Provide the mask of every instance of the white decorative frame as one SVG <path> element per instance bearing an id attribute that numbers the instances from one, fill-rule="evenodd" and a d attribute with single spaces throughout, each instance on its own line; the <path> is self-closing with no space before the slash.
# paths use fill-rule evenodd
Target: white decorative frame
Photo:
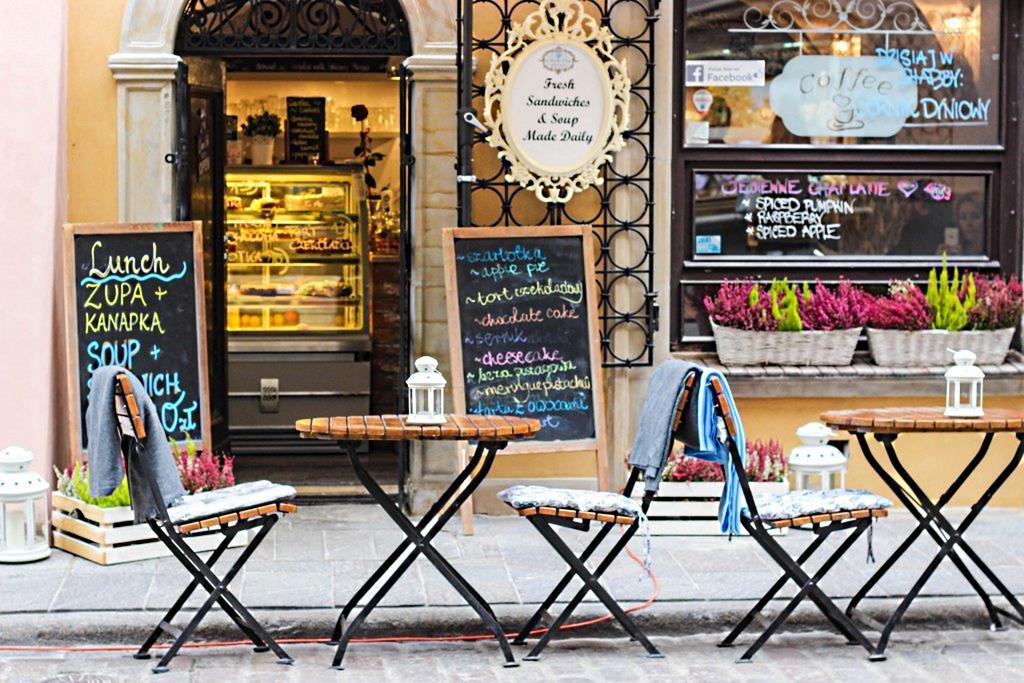
<path id="1" fill-rule="evenodd" d="M 498 151 L 498 157 L 510 164 L 505 180 L 518 183 L 535 194 L 543 202 L 568 202 L 574 194 L 594 185 L 602 185 L 601 167 L 612 159 L 612 154 L 625 146 L 624 132 L 629 124 L 629 99 L 631 83 L 627 75 L 625 61 L 617 59 L 612 53 L 612 34 L 596 18 L 587 15 L 581 0 L 542 0 L 537 10 L 528 15 L 523 22 L 509 29 L 507 49 L 492 61 L 485 78 L 483 119 L 490 132 L 487 142 Z M 597 139 L 587 153 L 566 168 L 546 168 L 524 152 L 515 136 L 510 135 L 505 124 L 503 105 L 506 89 L 513 80 L 521 60 L 543 46 L 556 46 L 570 43 L 576 50 L 593 59 L 602 80 L 606 116 Z"/>

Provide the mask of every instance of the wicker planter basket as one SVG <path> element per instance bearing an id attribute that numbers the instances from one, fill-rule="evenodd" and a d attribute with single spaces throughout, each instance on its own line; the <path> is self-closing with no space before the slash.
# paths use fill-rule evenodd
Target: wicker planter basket
<path id="1" fill-rule="evenodd" d="M 943 330 L 926 330 L 910 331 L 867 328 L 871 356 L 877 365 L 893 367 L 914 367 L 947 366 L 952 361 L 948 349 L 968 349 L 977 355 L 977 364 L 1002 364 L 1008 355 L 1015 328 L 995 330 L 950 332 Z"/>
<path id="2" fill-rule="evenodd" d="M 758 365 L 765 364 L 801 366 L 812 365 L 842 366 L 851 364 L 860 333 L 860 328 L 830 331 L 775 332 L 751 331 L 719 326 L 711 321 L 719 360 L 726 365 Z"/>

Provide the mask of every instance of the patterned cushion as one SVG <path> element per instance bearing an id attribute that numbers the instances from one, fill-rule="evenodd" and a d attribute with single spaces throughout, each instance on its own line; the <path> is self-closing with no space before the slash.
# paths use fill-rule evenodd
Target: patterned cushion
<path id="1" fill-rule="evenodd" d="M 540 506 L 571 509 L 588 512 L 616 514 L 633 517 L 640 517 L 642 512 L 640 503 L 617 493 L 569 489 L 563 489 L 526 485 L 515 485 L 498 493 L 498 498 L 516 510 Z"/>
<path id="2" fill-rule="evenodd" d="M 190 520 L 204 519 L 236 510 L 248 509 L 262 505 L 292 498 L 297 494 L 293 487 L 269 482 L 265 481 L 248 482 L 225 488 L 184 496 L 178 504 L 167 509 L 172 524 L 180 524 Z"/>
<path id="3" fill-rule="evenodd" d="M 764 520 L 778 520 L 831 512 L 885 508 L 891 507 L 891 501 L 883 497 L 864 490 L 848 489 L 831 489 L 826 491 L 812 490 L 803 490 L 793 491 L 783 494 L 755 494 L 755 502 L 759 516 Z M 749 517 L 749 511 L 745 509 L 743 513 Z"/>

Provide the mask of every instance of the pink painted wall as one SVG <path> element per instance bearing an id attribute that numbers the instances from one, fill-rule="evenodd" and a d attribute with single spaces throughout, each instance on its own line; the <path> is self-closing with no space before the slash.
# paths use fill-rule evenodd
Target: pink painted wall
<path id="1" fill-rule="evenodd" d="M 66 144 L 64 110 L 65 93 L 67 0 L 0 0 L 0 12 L 6 20 L 0 47 L 0 190 L 4 199 L 0 229 L 0 448 L 18 444 L 35 452 L 35 468 L 49 480 L 51 462 L 64 462 L 66 431 L 62 401 L 64 376 L 60 296 L 60 226 L 66 214 Z"/>

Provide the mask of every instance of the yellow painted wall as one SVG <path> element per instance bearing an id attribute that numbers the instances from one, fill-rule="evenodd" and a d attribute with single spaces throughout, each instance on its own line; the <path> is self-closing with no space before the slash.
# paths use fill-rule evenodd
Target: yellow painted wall
<path id="1" fill-rule="evenodd" d="M 108 57 L 118 51 L 122 17 L 126 0 L 68 0 L 67 115 L 68 162 L 67 166 L 68 198 L 68 220 L 74 222 L 104 222 L 117 220 L 117 102 L 116 85 L 107 63 Z"/>
<path id="2" fill-rule="evenodd" d="M 813 398 L 781 399 L 738 399 L 737 404 L 748 440 L 778 438 L 787 452 L 799 443 L 794 431 L 803 423 L 817 421 L 824 410 L 868 407 L 942 405 L 940 395 L 937 400 L 928 397 L 847 399 Z M 942 493 L 974 454 L 981 441 L 981 435 L 957 434 L 904 434 L 895 443 L 900 460 L 933 499 Z M 1011 433 L 996 436 L 986 458 L 952 501 L 952 505 L 968 505 L 974 502 L 1009 461 L 1017 441 Z M 848 487 L 865 488 L 892 498 L 887 487 L 871 469 L 854 438 L 843 432 L 842 437 L 851 439 L 851 460 L 846 482 Z M 1004 484 L 1001 491 L 992 499 L 991 506 L 1024 507 L 1024 466 Z M 1022 397 L 986 397 L 986 406 L 1021 409 Z M 869 438 L 872 451 L 881 463 L 888 462 L 881 444 Z"/>

